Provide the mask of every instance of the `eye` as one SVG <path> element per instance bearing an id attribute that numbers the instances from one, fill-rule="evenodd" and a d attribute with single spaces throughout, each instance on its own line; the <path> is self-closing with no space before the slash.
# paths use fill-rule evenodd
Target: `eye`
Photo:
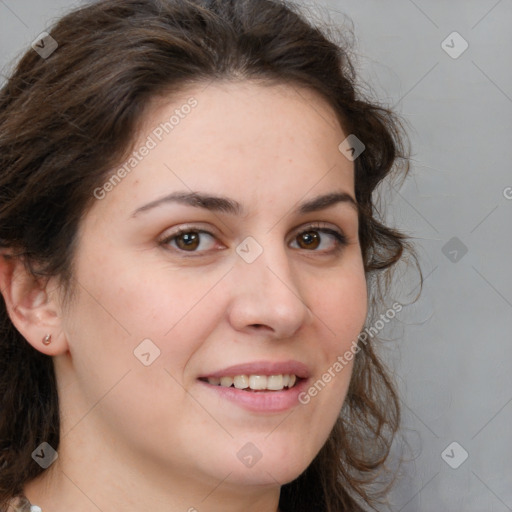
<path id="1" fill-rule="evenodd" d="M 161 241 L 161 245 L 169 245 L 180 251 L 191 252 L 200 252 L 210 250 L 215 246 L 215 238 L 211 233 L 201 230 L 187 229 L 183 229 L 167 237 Z"/>
<path id="2" fill-rule="evenodd" d="M 339 251 L 349 243 L 344 234 L 338 230 L 317 225 L 312 225 L 296 234 L 290 245 L 292 248 L 305 250 L 322 254 L 331 254 Z M 160 244 L 179 252 L 197 253 L 197 255 L 217 249 L 219 243 L 216 237 L 210 232 L 200 229 L 192 227 L 184 227 L 160 240 Z"/>
<path id="3" fill-rule="evenodd" d="M 307 229 L 302 231 L 296 235 L 292 243 L 296 244 L 293 248 L 303 249 L 314 252 L 329 253 L 337 252 L 347 245 L 347 240 L 344 234 L 336 230 L 328 228 L 316 226 L 309 226 Z"/>

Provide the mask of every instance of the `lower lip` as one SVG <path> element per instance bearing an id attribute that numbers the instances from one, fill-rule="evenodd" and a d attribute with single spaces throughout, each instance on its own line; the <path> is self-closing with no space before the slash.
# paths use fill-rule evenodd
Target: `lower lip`
<path id="1" fill-rule="evenodd" d="M 222 397 L 250 411 L 262 413 L 269 412 L 283 412 L 299 404 L 298 395 L 307 388 L 308 379 L 301 379 L 294 387 L 280 391 L 247 391 L 231 387 L 216 386 L 204 381 L 199 382 Z"/>

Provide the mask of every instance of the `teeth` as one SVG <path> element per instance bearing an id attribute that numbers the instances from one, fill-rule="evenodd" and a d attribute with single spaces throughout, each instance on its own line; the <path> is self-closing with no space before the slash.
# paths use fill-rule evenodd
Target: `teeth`
<path id="1" fill-rule="evenodd" d="M 276 375 L 274 376 L 269 376 L 267 379 L 267 389 L 274 390 L 279 390 L 283 389 L 284 385 L 283 384 L 283 376 L 281 375 Z"/>
<path id="2" fill-rule="evenodd" d="M 222 377 L 220 380 L 220 385 L 224 387 L 230 387 L 232 384 L 233 386 L 234 381 L 232 377 Z"/>
<path id="3" fill-rule="evenodd" d="M 213 385 L 228 387 L 232 387 L 233 386 L 238 389 L 267 390 L 278 391 L 293 387 L 297 379 L 294 374 L 280 374 L 271 376 L 259 375 L 249 375 L 225 376 L 221 378 L 208 377 L 208 382 Z"/>
<path id="4" fill-rule="evenodd" d="M 250 376 L 249 377 L 249 387 L 254 390 L 263 390 L 267 388 L 267 376 L 252 375 Z"/>
<path id="5" fill-rule="evenodd" d="M 242 376 L 235 376 L 233 380 L 234 380 L 234 384 L 235 388 L 240 389 L 244 389 L 249 387 L 249 380 L 248 376 L 244 375 L 240 375 Z"/>

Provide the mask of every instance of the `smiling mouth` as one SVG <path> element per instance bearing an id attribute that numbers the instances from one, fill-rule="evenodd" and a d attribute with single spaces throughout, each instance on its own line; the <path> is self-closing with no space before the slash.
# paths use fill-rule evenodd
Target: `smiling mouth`
<path id="1" fill-rule="evenodd" d="M 242 375 L 218 377 L 200 378 L 199 380 L 209 383 L 210 385 L 237 389 L 250 392 L 273 391 L 281 391 L 293 388 L 299 382 L 304 379 L 299 378 L 293 374 L 280 374 L 276 375 Z"/>

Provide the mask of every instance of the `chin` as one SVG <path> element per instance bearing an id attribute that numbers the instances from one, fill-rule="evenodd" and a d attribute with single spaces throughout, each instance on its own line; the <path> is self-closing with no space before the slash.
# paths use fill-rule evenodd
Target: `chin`
<path id="1" fill-rule="evenodd" d="M 269 457 L 265 461 L 263 457 L 251 467 L 247 467 L 242 464 L 236 464 L 226 469 L 226 473 L 232 472 L 229 478 L 230 483 L 237 485 L 268 486 L 284 485 L 296 479 L 299 475 L 303 473 L 312 461 L 304 458 L 304 454 L 301 454 L 296 457 L 285 457 L 277 459 L 275 456 Z"/>
<path id="2" fill-rule="evenodd" d="M 303 471 L 294 472 L 287 469 L 280 470 L 272 467 L 273 471 L 268 471 L 263 470 L 252 472 L 245 472 L 241 471 L 233 472 L 229 478 L 229 482 L 233 485 L 240 486 L 271 487 L 282 486 L 296 479 Z"/>

